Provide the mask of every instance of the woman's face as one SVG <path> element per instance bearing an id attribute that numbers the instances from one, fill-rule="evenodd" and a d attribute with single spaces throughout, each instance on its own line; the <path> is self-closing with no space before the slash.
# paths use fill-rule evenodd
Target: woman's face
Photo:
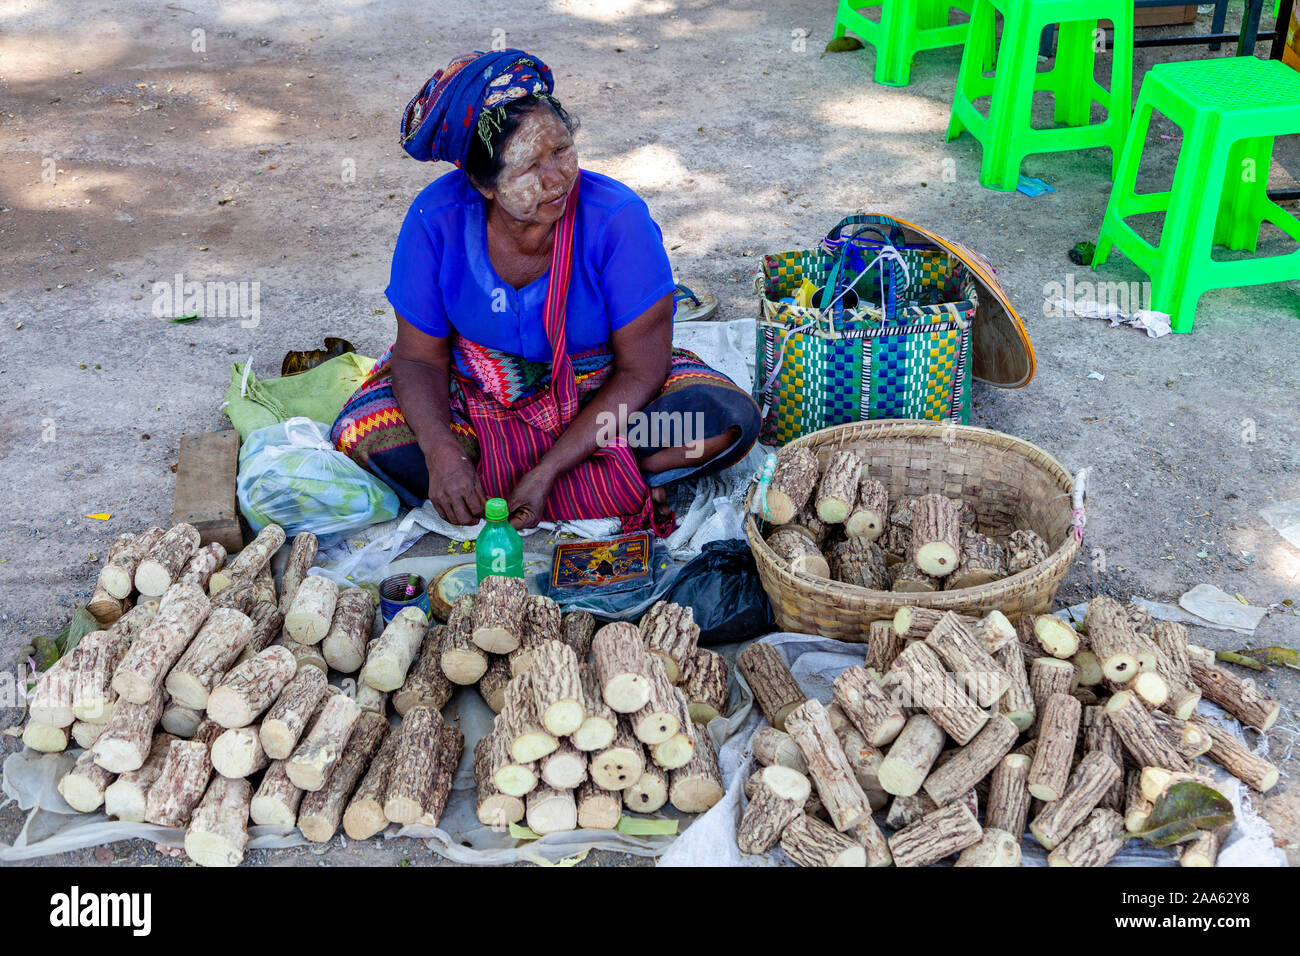
<path id="1" fill-rule="evenodd" d="M 578 175 L 578 162 L 571 134 L 551 108 L 539 107 L 526 115 L 508 140 L 502 153 L 502 169 L 495 188 L 481 190 L 486 198 L 499 204 L 504 211 L 517 220 L 548 224 L 558 221 L 564 210 L 565 200 Z"/>

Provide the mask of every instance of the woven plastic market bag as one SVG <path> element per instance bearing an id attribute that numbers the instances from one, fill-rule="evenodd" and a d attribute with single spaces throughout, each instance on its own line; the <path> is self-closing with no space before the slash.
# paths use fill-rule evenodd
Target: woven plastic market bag
<path id="1" fill-rule="evenodd" d="M 763 412 L 762 443 L 778 445 L 829 426 L 862 420 L 900 418 L 968 423 L 970 415 L 972 373 L 1002 387 L 1022 387 L 1033 375 L 1033 351 L 1017 316 L 994 279 L 992 267 L 969 250 L 905 222 L 884 216 L 862 214 L 843 218 L 816 248 L 767 255 L 755 277 L 755 292 L 761 296 L 756 341 L 756 398 Z M 794 301 L 805 281 L 817 288 L 807 305 Z M 984 377 L 976 353 L 981 337 L 985 343 Z"/>

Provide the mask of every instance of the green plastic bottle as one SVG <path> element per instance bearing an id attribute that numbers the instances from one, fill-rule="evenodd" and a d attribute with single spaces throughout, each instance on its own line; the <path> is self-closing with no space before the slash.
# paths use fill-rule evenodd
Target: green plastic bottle
<path id="1" fill-rule="evenodd" d="M 486 502 L 486 525 L 476 538 L 476 558 L 477 580 L 480 584 L 486 576 L 524 577 L 522 555 L 522 542 L 519 534 L 508 521 L 508 506 L 506 500 L 493 497 Z"/>

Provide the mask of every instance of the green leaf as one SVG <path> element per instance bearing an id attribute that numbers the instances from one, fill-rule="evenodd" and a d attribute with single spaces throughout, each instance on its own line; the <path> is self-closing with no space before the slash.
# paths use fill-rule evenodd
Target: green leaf
<path id="1" fill-rule="evenodd" d="M 620 819 L 616 829 L 626 835 L 676 835 L 678 831 L 678 821 L 674 819 L 654 819 L 629 816 L 625 814 Z"/>
<path id="2" fill-rule="evenodd" d="M 170 322 L 174 324 L 187 324 L 198 320 L 200 315 L 196 312 L 171 319 Z"/>
<path id="3" fill-rule="evenodd" d="M 1155 846 L 1164 847 L 1193 838 L 1199 830 L 1216 828 L 1234 821 L 1234 814 L 1231 804 L 1222 794 L 1210 787 L 1194 781 L 1183 781 L 1174 784 L 1154 802 L 1153 808 L 1147 820 L 1147 829 L 1131 835 L 1146 839 Z"/>
<path id="4" fill-rule="evenodd" d="M 863 44 L 858 38 L 847 36 L 834 38 L 826 45 L 825 52 L 844 52 L 856 50 L 863 48 Z"/>
<path id="5" fill-rule="evenodd" d="M 520 839 L 533 840 L 540 839 L 540 835 L 536 833 L 526 826 L 512 822 L 509 827 L 510 836 L 515 839 Z"/>
<path id="6" fill-rule="evenodd" d="M 1249 655 L 1264 665 L 1285 667 L 1293 669 L 1300 669 L 1300 650 L 1276 646 L 1261 649 L 1249 650 Z M 1243 655 L 1248 652 L 1242 651 Z"/>
<path id="7" fill-rule="evenodd" d="M 80 606 L 75 609 L 69 622 L 54 639 L 61 656 L 65 656 L 73 650 L 85 635 L 101 629 L 99 623 L 84 606 Z"/>

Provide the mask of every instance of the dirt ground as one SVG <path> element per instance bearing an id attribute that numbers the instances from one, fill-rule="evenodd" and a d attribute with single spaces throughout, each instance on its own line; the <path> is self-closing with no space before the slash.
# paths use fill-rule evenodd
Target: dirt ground
<path id="1" fill-rule="evenodd" d="M 340 334 L 375 356 L 392 341 L 395 323 L 384 296 L 394 238 L 411 197 L 442 170 L 414 163 L 397 145 L 399 115 L 419 85 L 454 55 L 500 41 L 541 55 L 555 70 L 558 97 L 581 121 L 581 163 L 636 187 L 662 228 L 678 277 L 716 292 L 723 320 L 755 314 L 750 278 L 762 252 L 808 247 L 848 211 L 895 213 L 969 245 L 992 260 L 1037 349 L 1038 375 L 1022 390 L 975 389 L 973 422 L 1035 441 L 1071 469 L 1092 469 L 1087 541 L 1059 596 L 1068 605 L 1102 592 L 1171 602 L 1200 581 L 1274 607 L 1252 639 L 1196 628 L 1192 639 L 1217 648 L 1300 644 L 1300 619 L 1281 602 L 1300 598 L 1300 553 L 1263 522 L 1260 507 L 1299 496 L 1294 401 L 1300 380 L 1293 346 L 1300 283 L 1212 291 L 1201 300 L 1195 334 L 1154 339 L 1095 320 L 1051 317 L 1042 304 L 1053 283 L 1146 280 L 1119 255 L 1096 276 L 1066 259 L 1076 241 L 1095 238 L 1110 186 L 1108 154 L 1100 150 L 1030 157 L 1022 171 L 1057 188 L 1039 198 L 989 191 L 978 184 L 980 147 L 969 135 L 944 143 L 959 50 L 921 54 L 906 89 L 873 84 L 871 51 L 826 55 L 833 1 L 563 0 L 506 3 L 498 0 L 339 0 L 323 3 L 0 0 L 0 412 L 3 511 L 0 526 L 0 661 L 61 622 L 91 591 L 98 563 L 114 533 L 169 521 L 178 438 L 227 426 L 219 408 L 233 362 L 251 356 L 259 376 L 276 375 L 282 354 Z M 188 279 L 260 283 L 260 322 L 228 317 L 174 325 L 153 317 L 153 282 Z M 1298 675 L 1274 670 L 1257 679 L 1287 706 L 1271 744 L 1286 776 L 1262 805 L 1293 863 L 1300 860 L 1300 764 L 1293 757 Z M 345 865 L 437 862 L 415 841 L 341 847 L 254 855 L 254 862 Z M 1170 181 L 1181 133 L 1166 121 L 1152 127 L 1153 177 Z M 51 862 L 166 862 L 139 843 L 62 856 Z M 1155 61 L 1229 54 L 1183 48 L 1137 52 L 1136 79 Z M 1280 147 L 1272 182 L 1290 184 L 1300 160 Z M 0 839 L 12 840 L 21 818 L 12 807 L 0 813 Z M 1271 231 L 1260 252 L 1292 249 Z M 1035 119 L 1051 121 L 1046 97 Z"/>

